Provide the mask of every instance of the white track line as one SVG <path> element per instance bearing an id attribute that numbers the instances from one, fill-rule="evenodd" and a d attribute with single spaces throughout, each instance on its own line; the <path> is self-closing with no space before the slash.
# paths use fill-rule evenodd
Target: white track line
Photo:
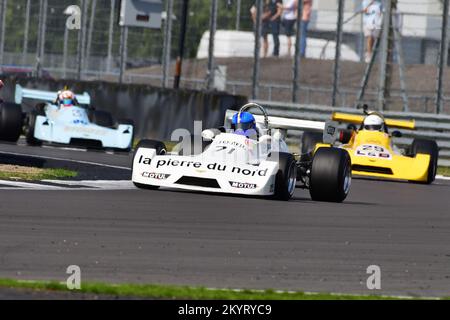
<path id="1" fill-rule="evenodd" d="M 126 190 L 135 189 L 135 188 L 132 182 L 127 180 L 98 180 L 100 181 L 92 180 L 72 181 L 50 180 L 42 180 L 43 183 L 35 182 L 37 183 L 31 183 L 14 181 L 0 180 L 0 190 L 56 190 L 60 191 L 69 190 L 73 191 L 84 190 L 98 191 L 99 190 Z M 48 185 L 44 183 L 53 183 L 59 185 Z"/>
<path id="2" fill-rule="evenodd" d="M 450 180 L 450 177 L 445 176 L 441 175 L 436 175 L 436 179 L 443 180 Z"/>
<path id="3" fill-rule="evenodd" d="M 127 170 L 131 171 L 131 169 L 127 167 L 117 166 L 112 165 L 104 164 L 88 161 L 70 159 L 55 157 L 44 156 L 38 155 L 33 155 L 22 153 L 3 151 L 0 150 L 1 155 L 2 154 L 6 154 L 20 156 L 32 157 L 45 159 L 61 161 L 66 161 L 78 163 L 83 164 L 93 165 L 105 167 L 118 169 Z"/>

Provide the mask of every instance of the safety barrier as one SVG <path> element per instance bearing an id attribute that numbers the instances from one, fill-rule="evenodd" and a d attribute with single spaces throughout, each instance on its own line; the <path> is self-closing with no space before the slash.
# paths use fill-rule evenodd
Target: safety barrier
<path id="1" fill-rule="evenodd" d="M 193 133 L 195 120 L 202 121 L 203 128 L 218 127 L 223 123 L 223 115 L 226 109 L 236 108 L 248 100 L 244 97 L 231 95 L 219 92 L 204 92 L 192 90 L 182 90 L 164 89 L 145 85 L 123 84 L 95 81 L 86 81 L 64 80 L 59 81 L 36 79 L 22 79 L 4 78 L 5 86 L 1 93 L 2 97 L 5 101 L 14 101 L 14 95 L 16 82 L 25 88 L 57 91 L 67 86 L 76 93 L 90 93 L 92 106 L 99 110 L 109 111 L 118 119 L 125 118 L 134 120 L 136 128 L 136 138 L 148 138 L 164 140 L 170 139 L 172 132 L 177 129 L 184 128 Z M 36 103 L 24 101 L 22 108 L 26 110 L 33 107 Z"/>
<path id="2" fill-rule="evenodd" d="M 421 113 L 417 113 L 391 112 L 387 111 L 383 113 L 386 117 L 397 119 L 415 119 L 416 125 L 416 130 L 400 130 L 404 135 L 400 138 L 393 138 L 395 143 L 401 147 L 405 148 L 411 144 L 414 138 L 418 138 L 435 139 L 440 149 L 439 158 L 439 165 L 444 166 L 450 166 L 450 115 L 441 115 Z M 253 101 L 260 104 L 266 108 L 270 115 L 300 119 L 322 121 L 330 120 L 332 112 L 336 111 L 357 114 L 362 114 L 362 110 L 358 110 L 354 108 L 334 108 L 329 106 L 311 105 L 306 105 L 267 101 L 259 101 Z M 288 133 L 288 143 L 299 145 L 302 132 L 298 131 L 292 131 Z"/>

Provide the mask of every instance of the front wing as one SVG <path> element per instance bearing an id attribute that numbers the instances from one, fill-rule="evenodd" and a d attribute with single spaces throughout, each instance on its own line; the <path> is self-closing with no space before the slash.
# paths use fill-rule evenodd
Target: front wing
<path id="1" fill-rule="evenodd" d="M 39 140 L 56 143 L 65 144 L 69 144 L 76 139 L 90 141 L 95 141 L 101 143 L 102 147 L 107 148 L 127 149 L 131 147 L 134 127 L 131 125 L 119 125 L 117 129 L 103 127 L 93 124 L 84 125 L 80 124 L 69 125 L 65 124 L 58 124 L 44 116 L 37 116 L 35 126 L 34 137 Z"/>
<path id="2" fill-rule="evenodd" d="M 258 165 L 236 164 L 220 162 L 210 158 L 206 158 L 201 155 L 197 156 L 185 156 L 169 155 L 157 156 L 155 149 L 139 148 L 136 152 L 133 162 L 132 182 L 139 184 L 188 190 L 221 193 L 264 196 L 269 196 L 274 194 L 275 177 L 278 170 L 278 163 L 273 161 L 263 161 Z"/>

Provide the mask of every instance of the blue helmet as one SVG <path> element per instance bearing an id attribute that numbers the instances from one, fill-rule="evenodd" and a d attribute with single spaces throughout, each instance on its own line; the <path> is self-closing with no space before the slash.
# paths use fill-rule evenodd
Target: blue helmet
<path id="1" fill-rule="evenodd" d="M 251 113 L 247 112 L 239 112 L 234 115 L 232 119 L 232 129 L 234 129 L 236 134 L 237 133 L 239 134 L 248 135 L 245 133 L 249 130 L 254 130 L 256 133 L 256 122 L 254 117 Z"/>

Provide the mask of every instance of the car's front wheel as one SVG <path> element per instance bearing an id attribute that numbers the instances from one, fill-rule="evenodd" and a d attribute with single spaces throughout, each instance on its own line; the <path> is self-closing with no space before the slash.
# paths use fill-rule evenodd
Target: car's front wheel
<path id="1" fill-rule="evenodd" d="M 163 155 L 167 153 L 167 149 L 164 143 L 160 141 L 147 139 L 144 139 L 139 142 L 135 149 L 135 151 L 133 157 L 133 163 L 134 165 L 134 160 L 138 152 L 139 148 L 142 148 L 155 149 L 157 155 Z M 136 183 L 138 182 L 133 182 L 136 187 L 142 189 L 155 190 L 159 188 L 159 186 L 155 186 L 146 184 Z M 132 165 L 132 169 L 134 169 L 133 167 Z"/>
<path id="2" fill-rule="evenodd" d="M 310 180 L 309 187 L 311 198 L 316 201 L 341 202 L 346 198 L 349 192 L 351 184 L 351 160 L 348 152 L 342 149 L 334 148 L 319 148 L 316 152 L 313 159 L 310 174 Z"/>
<path id="3" fill-rule="evenodd" d="M 411 155 L 415 156 L 420 153 L 429 155 L 430 159 L 428 169 L 426 184 L 430 184 L 434 181 L 437 172 L 439 153 L 439 149 L 437 145 L 436 141 L 424 139 L 414 139 L 414 140 L 411 146 Z"/>
<path id="4" fill-rule="evenodd" d="M 35 138 L 35 134 L 36 120 L 38 115 L 44 115 L 37 110 L 33 110 L 27 114 L 25 120 L 24 133 L 26 141 L 27 144 L 31 146 L 40 146 L 42 145 L 42 141 L 38 139 Z"/>

